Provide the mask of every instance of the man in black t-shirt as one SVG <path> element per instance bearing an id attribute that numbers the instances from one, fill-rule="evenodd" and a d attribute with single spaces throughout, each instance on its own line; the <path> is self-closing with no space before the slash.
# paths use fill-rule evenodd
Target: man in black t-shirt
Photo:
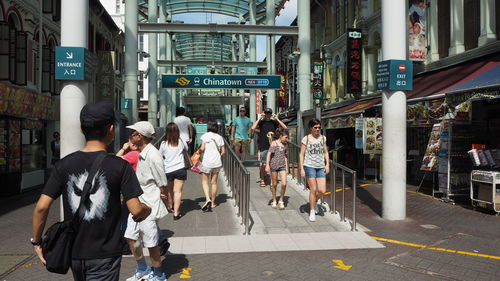
<path id="1" fill-rule="evenodd" d="M 119 280 L 119 273 L 121 261 L 121 226 L 120 222 L 121 210 L 121 195 L 129 210 L 139 222 L 144 219 L 151 213 L 151 208 L 139 201 L 138 197 L 142 194 L 142 190 L 131 166 L 121 158 L 108 154 L 103 160 L 94 177 L 88 201 L 84 203 L 85 209 L 85 214 L 81 222 L 72 251 L 72 269 L 74 280 Z M 86 143 L 82 150 L 71 153 L 56 163 L 50 177 L 34 210 L 31 242 L 38 257 L 45 265 L 45 261 L 40 245 L 42 234 L 50 207 L 55 200 L 62 194 L 65 220 L 71 220 L 79 207 L 81 194 L 92 164 L 98 155 L 106 152 L 106 148 L 112 141 L 115 134 L 116 116 L 111 105 L 106 103 L 86 104 L 80 112 L 81 129 L 86 139 Z"/>
<path id="2" fill-rule="evenodd" d="M 279 119 L 277 115 L 272 113 L 272 108 L 266 108 L 258 120 L 255 121 L 251 129 L 258 132 L 258 147 L 260 155 L 260 176 L 261 180 L 260 183 L 260 187 L 265 187 L 265 176 L 266 174 L 265 169 L 265 165 L 267 157 L 267 153 L 269 149 L 270 145 L 267 134 L 270 132 L 274 132 L 279 127 L 287 129 L 287 126 Z"/>

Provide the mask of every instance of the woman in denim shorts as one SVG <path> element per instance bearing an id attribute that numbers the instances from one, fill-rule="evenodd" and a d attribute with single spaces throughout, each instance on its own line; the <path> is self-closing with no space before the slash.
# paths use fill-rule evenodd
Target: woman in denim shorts
<path id="1" fill-rule="evenodd" d="M 314 221 L 316 220 L 315 216 L 318 211 L 316 205 L 317 200 L 323 196 L 326 191 L 326 176 L 329 172 L 329 160 L 328 149 L 326 143 L 326 137 L 321 135 L 321 121 L 315 118 L 309 122 L 310 133 L 302 139 L 300 151 L 300 157 L 301 177 L 306 178 L 310 190 L 309 195 L 310 211 L 309 220 Z"/>
<path id="2" fill-rule="evenodd" d="M 275 140 L 272 141 L 269 151 L 266 158 L 266 172 L 271 174 L 271 186 L 272 198 L 271 207 L 274 208 L 280 207 L 278 208 L 281 210 L 285 209 L 284 199 L 284 195 L 286 190 L 288 169 L 288 142 L 289 134 L 287 129 L 279 128 L 275 130 L 274 136 Z M 278 203 L 276 200 L 276 195 L 278 179 L 278 175 L 281 179 L 281 186 L 280 199 Z"/>

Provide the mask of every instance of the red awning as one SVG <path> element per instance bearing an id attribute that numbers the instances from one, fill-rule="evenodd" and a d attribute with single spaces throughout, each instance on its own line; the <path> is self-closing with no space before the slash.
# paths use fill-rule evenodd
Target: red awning
<path id="1" fill-rule="evenodd" d="M 321 117 L 324 118 L 328 118 L 333 116 L 337 116 L 341 114 L 353 114 L 361 112 L 369 108 L 370 108 L 376 104 L 381 102 L 381 97 L 376 98 L 360 100 L 354 102 L 346 106 L 325 112 L 325 114 Z"/>

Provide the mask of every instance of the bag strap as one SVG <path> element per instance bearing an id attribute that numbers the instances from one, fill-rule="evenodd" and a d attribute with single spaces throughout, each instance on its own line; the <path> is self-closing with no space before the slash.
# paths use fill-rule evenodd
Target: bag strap
<path id="1" fill-rule="evenodd" d="M 103 152 L 104 153 L 99 153 L 92 165 L 85 183 L 80 200 L 79 206 L 72 221 L 73 223 L 77 223 L 73 226 L 78 226 L 83 218 L 85 214 L 85 209 L 84 205 L 85 201 L 89 199 L 90 190 L 93 185 L 93 180 L 95 175 L 103 160 L 107 155 L 107 153 Z"/>

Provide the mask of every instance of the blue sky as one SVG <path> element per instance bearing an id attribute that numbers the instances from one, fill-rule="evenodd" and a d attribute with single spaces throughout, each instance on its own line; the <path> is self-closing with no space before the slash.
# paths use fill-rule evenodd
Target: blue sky
<path id="1" fill-rule="evenodd" d="M 183 21 L 186 23 L 195 23 L 202 24 L 210 22 L 213 23 L 226 24 L 227 22 L 231 22 L 238 21 L 237 18 L 216 14 L 207 15 L 206 13 L 192 13 L 188 14 L 174 15 L 173 19 L 176 20 Z M 289 26 L 293 21 L 296 17 L 297 13 L 297 0 L 290 0 L 286 2 L 283 10 L 281 10 L 280 15 L 276 19 L 276 25 Z M 257 60 L 261 61 L 265 58 L 266 54 L 266 36 L 257 36 Z M 276 37 L 276 41 L 280 38 Z"/>

